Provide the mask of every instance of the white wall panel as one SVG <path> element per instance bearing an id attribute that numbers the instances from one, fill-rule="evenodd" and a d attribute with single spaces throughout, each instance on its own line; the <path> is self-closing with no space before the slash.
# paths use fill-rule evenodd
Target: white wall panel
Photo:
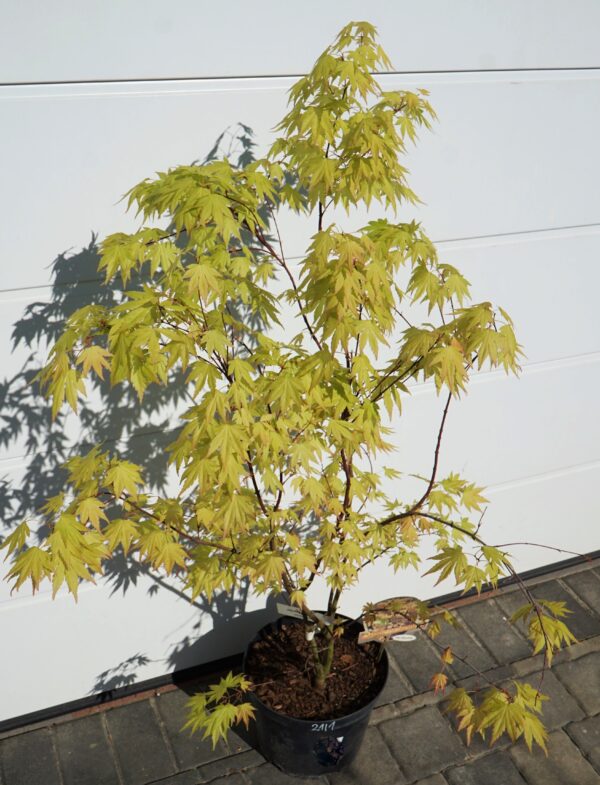
<path id="1" fill-rule="evenodd" d="M 223 130 L 241 121 L 255 130 L 258 154 L 267 150 L 272 128 L 285 110 L 285 91 L 290 79 L 179 84 L 125 85 L 105 87 L 5 88 L 0 91 L 0 115 L 4 142 L 0 154 L 3 177 L 0 210 L 10 231 L 3 235 L 0 248 L 3 264 L 0 289 L 45 285 L 50 282 L 51 264 L 59 254 L 88 245 L 92 234 L 132 229 L 134 217 L 125 217 L 121 195 L 133 185 L 158 170 L 204 157 Z M 596 127 L 588 118 L 600 112 L 600 77 L 594 71 L 544 74 L 463 75 L 387 77 L 386 88 L 428 86 L 439 118 L 433 132 L 426 132 L 408 158 L 412 185 L 426 204 L 419 209 L 405 207 L 399 219 L 419 218 L 433 239 L 445 240 L 592 224 L 600 222 L 600 191 L 597 187 L 597 169 L 590 164 L 590 152 L 596 149 Z M 281 220 L 288 257 L 302 254 L 315 227 L 291 217 Z M 362 213 L 344 224 L 359 227 L 367 216 Z M 35 170 L 35 188 L 30 173 Z"/>
<path id="2" fill-rule="evenodd" d="M 572 556 L 572 550 L 584 554 L 598 549 L 600 538 L 600 500 L 595 490 L 600 479 L 600 463 L 596 463 L 537 477 L 518 483 L 504 485 L 489 490 L 490 503 L 480 533 L 487 543 L 499 545 L 531 542 L 566 550 L 562 552 L 523 544 L 510 547 L 516 568 L 521 571 L 537 568 Z M 434 576 L 419 577 L 415 571 L 394 573 L 378 564 L 364 569 L 360 582 L 348 591 L 343 600 L 343 612 L 352 615 L 358 614 L 365 603 L 393 596 L 415 596 L 425 599 L 457 590 L 452 580 L 447 580 L 436 586 Z M 423 565 L 427 564 L 427 558 L 433 551 L 431 544 L 423 548 Z M 315 585 L 315 597 L 323 588 Z"/>
<path id="3" fill-rule="evenodd" d="M 600 24 L 600 7 L 592 0 L 571 0 L 568 5 L 558 0 L 496 0 L 483 3 L 476 0 L 422 0 L 418 4 L 407 0 L 372 0 L 367 4 L 359 0 L 304 0 L 301 6 L 269 0 L 234 0 L 222 5 L 206 0 L 180 0 L 175 6 L 156 0 L 88 0 L 84 4 L 73 0 L 23 0 L 5 5 L 0 36 L 0 79 L 4 82 L 35 82 L 292 74 L 304 73 L 343 25 L 352 20 L 366 19 L 379 27 L 382 41 L 398 71 L 578 67 L 597 66 L 597 31 Z"/>
<path id="4" fill-rule="evenodd" d="M 219 599 L 220 622 L 205 608 L 199 608 L 177 598 L 172 591 L 145 577 L 138 577 L 136 586 L 114 591 L 114 586 L 84 587 L 77 605 L 69 596 L 59 596 L 53 603 L 47 594 L 30 598 L 21 593 L 17 599 L 0 601 L 0 625 L 3 631 L 0 652 L 0 671 L 3 675 L 0 720 L 79 698 L 100 690 L 158 676 L 168 671 L 202 663 L 239 651 L 241 641 L 249 640 L 258 628 L 276 615 L 273 601 L 251 598 Z M 600 466 L 596 464 L 570 471 L 539 477 L 524 483 L 494 489 L 482 533 L 491 544 L 540 539 L 545 544 L 572 550 L 574 541 L 582 553 L 598 548 L 600 503 L 596 489 L 600 479 Z M 435 587 L 434 577 L 419 578 L 413 570 L 397 574 L 380 564 L 364 570 L 360 583 L 347 592 L 341 611 L 358 615 L 364 603 L 390 596 L 409 595 L 426 598 L 454 590 L 452 580 Z M 567 556 L 555 552 L 524 546 L 515 548 L 519 570 L 530 569 Z M 323 603 L 325 591 L 316 581 L 310 593 L 314 608 Z M 424 562 L 432 549 L 424 548 Z M 14 677 L 17 661 L 19 678 Z"/>
<path id="5" fill-rule="evenodd" d="M 600 378 L 600 352 L 581 357 L 526 366 L 520 378 L 508 377 L 497 371 L 478 374 L 473 378 L 468 396 L 452 403 L 446 426 L 440 465 L 440 475 L 454 471 L 486 486 L 516 481 L 523 478 L 600 460 L 600 419 L 595 414 Z M 412 387 L 413 394 L 404 398 L 404 415 L 391 423 L 395 430 L 396 451 L 381 461 L 405 473 L 428 474 L 445 397 L 438 397 L 431 383 Z M 156 438 L 150 434 L 131 437 L 128 429 L 115 432 L 128 438 L 129 447 L 141 455 L 150 454 L 149 444 Z M 12 462 L 22 462 L 25 471 L 37 455 L 33 454 L 24 458 L 5 455 L 4 461 L 0 461 L 0 479 L 3 474 L 3 464 L 12 468 Z M 173 437 L 168 431 L 161 434 L 167 444 Z M 13 477 L 12 484 L 18 487 L 22 480 Z M 109 441 L 105 441 L 106 448 L 114 447 Z"/>
<path id="6" fill-rule="evenodd" d="M 513 318 L 518 339 L 525 349 L 524 365 L 600 351 L 600 319 L 591 294 L 600 284 L 600 226 L 584 229 L 562 230 L 465 241 L 443 242 L 438 245 L 439 257 L 457 266 L 472 284 L 472 297 L 475 302 L 491 299 L 504 308 Z"/>
<path id="7" fill-rule="evenodd" d="M 515 321 L 518 337 L 525 350 L 526 388 L 528 366 L 600 353 L 600 334 L 597 312 L 589 295 L 600 289 L 600 229 L 555 231 L 489 239 L 440 243 L 439 250 L 441 258 L 457 265 L 472 283 L 474 301 L 492 298 L 508 311 Z M 43 403 L 34 397 L 26 376 L 27 371 L 38 367 L 45 359 L 45 342 L 38 343 L 39 334 L 48 329 L 46 314 L 54 314 L 54 320 L 88 301 L 98 289 L 94 283 L 0 292 L 0 334 L 8 338 L 0 346 L 0 390 L 4 391 L 0 421 L 4 428 L 0 435 L 0 460 L 25 456 L 32 429 L 40 427 L 26 417 L 32 407 L 42 407 Z M 540 411 L 534 401 L 539 392 L 537 386 L 530 395 L 519 384 L 511 394 L 504 385 L 494 396 L 521 399 L 526 410 Z M 131 401 L 130 426 L 140 429 L 152 429 L 148 416 L 138 405 L 135 398 Z M 559 362 L 547 370 L 558 375 L 559 385 L 571 377 Z M 70 417 L 68 423 L 70 437 L 76 438 L 79 431 L 76 418 Z M 103 401 L 93 397 L 86 402 L 86 408 L 100 410 Z M 19 434 L 9 436 L 7 429 L 15 417 L 20 426 Z M 593 397 L 580 404 L 586 407 L 593 422 Z M 466 421 L 470 416 L 470 398 L 463 404 Z M 500 433 L 505 426 L 511 432 L 511 423 L 500 425 Z M 574 395 L 584 395 L 586 381 L 583 390 L 575 390 Z M 120 433 L 119 423 L 115 423 L 114 434 Z M 16 347 L 14 337 L 15 333 L 21 340 Z M 560 409 L 560 399 L 551 404 Z M 568 390 L 560 392 L 571 400 Z M 419 415 L 416 419 L 419 423 L 426 417 Z M 579 387 L 572 379 L 568 384 Z M 575 434 L 574 451 L 578 448 Z M 497 373 L 498 383 L 504 383 Z M 93 426 L 89 432 L 93 439 Z"/>
<path id="8" fill-rule="evenodd" d="M 440 475 L 454 471 L 486 486 L 509 482 L 600 459 L 600 419 L 595 414 L 598 388 L 600 384 L 600 354 L 526 367 L 520 378 L 506 377 L 500 372 L 483 373 L 473 379 L 468 396 L 451 404 L 440 461 Z M 436 397 L 430 384 L 415 387 L 413 396 L 408 399 L 397 429 L 399 449 L 393 463 L 402 471 L 426 473 L 430 467 L 444 400 Z"/>
<path id="9" fill-rule="evenodd" d="M 265 612 L 265 598 L 235 599 L 220 598 L 220 619 L 215 619 L 203 604 L 193 605 L 144 575 L 136 577 L 136 585 L 115 589 L 113 585 L 83 587 L 77 604 L 71 597 L 60 595 L 53 602 L 48 594 L 0 603 L 2 698 L 0 702 L 0 721 L 125 684 L 134 675 L 137 681 L 240 652 L 240 640 L 249 640 L 261 626 L 277 616 L 273 601 Z"/>

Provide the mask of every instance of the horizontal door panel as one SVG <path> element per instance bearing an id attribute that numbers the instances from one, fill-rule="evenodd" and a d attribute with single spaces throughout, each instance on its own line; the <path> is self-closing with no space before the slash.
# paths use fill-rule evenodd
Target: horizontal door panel
<path id="1" fill-rule="evenodd" d="M 73 0 L 59 0 L 50 6 L 26 0 L 5 10 L 1 38 L 0 74 L 6 82 L 34 82 L 287 74 L 305 72 L 342 27 L 352 19 L 367 19 L 379 27 L 381 41 L 399 71 L 486 69 L 588 67 L 597 65 L 595 32 L 600 24 L 600 12 L 593 0 L 572 0 L 567 7 L 558 0 L 506 0 L 501 4 L 485 4 L 470 0 L 459 0 L 450 5 L 442 0 L 414 4 L 404 0 L 392 3 L 374 0 L 367 6 L 358 0 L 324 4 L 314 0 L 305 0 L 301 7 L 268 0 L 256 0 L 251 5 L 238 1 L 226 5 L 180 0 L 176 13 L 158 0 L 130 0 L 126 5 L 95 0 L 82 5 Z"/>
<path id="2" fill-rule="evenodd" d="M 241 591 L 236 598 L 219 594 L 211 604 L 200 600 L 193 604 L 168 587 L 164 580 L 152 580 L 133 568 L 114 574 L 103 586 L 82 588 L 77 604 L 69 596 L 59 596 L 53 602 L 48 594 L 26 598 L 27 589 L 21 591 L 22 598 L 0 603 L 0 623 L 2 630 L 2 646 L 0 650 L 0 687 L 2 694 L 0 705 L 0 721 L 62 703 L 237 653 L 259 628 L 276 617 L 275 601 L 253 598 Z M 20 675 L 27 674 L 27 678 L 15 678 L 15 662 Z"/>
<path id="3" fill-rule="evenodd" d="M 508 483 L 517 483 L 550 473 L 568 470 L 600 460 L 600 427 L 596 411 L 595 391 L 600 384 L 600 356 L 594 354 L 586 361 L 559 362 L 534 366 L 525 370 L 521 379 L 508 378 L 496 373 L 481 374 L 473 382 L 468 397 L 452 403 L 444 432 L 437 476 L 441 478 L 454 471 L 474 483 L 492 487 Z M 404 415 L 392 422 L 393 432 L 390 439 L 397 449 L 377 463 L 393 467 L 404 475 L 400 480 L 385 480 L 383 485 L 391 497 L 407 503 L 419 496 L 425 486 L 411 478 L 414 473 L 426 477 L 430 474 L 443 403 L 430 385 L 419 385 L 404 400 Z M 54 455 L 51 450 L 34 452 L 23 460 L 0 461 L 0 506 L 5 533 L 24 518 L 31 519 L 48 497 L 62 490 L 65 480 L 59 466 L 69 453 L 59 442 Z M 123 437 L 118 444 L 123 455 L 142 465 L 148 482 L 163 493 L 173 493 L 177 483 L 175 472 L 167 467 L 165 448 L 173 439 L 173 432 L 165 431 Z M 43 436 L 40 443 L 52 445 L 53 434 Z M 116 445 L 108 443 L 104 446 L 111 451 Z"/>
<path id="4" fill-rule="evenodd" d="M 600 228 L 578 229 L 463 242 L 441 243 L 438 248 L 440 259 L 457 266 L 470 282 L 473 302 L 491 300 L 505 309 L 514 321 L 516 336 L 526 352 L 521 364 L 526 365 L 600 351 L 600 313 L 595 304 L 595 292 L 600 286 Z"/>
<path id="5" fill-rule="evenodd" d="M 3 644 L 0 651 L 1 720 L 149 678 L 238 652 L 259 627 L 276 616 L 275 601 L 239 594 L 235 597 L 218 596 L 214 602 L 191 605 L 163 582 L 123 569 L 101 586 L 82 589 L 77 606 L 70 597 L 61 596 L 52 602 L 48 595 L 29 598 L 23 590 L 18 597 L 0 604 Z M 500 487 L 490 492 L 491 501 L 481 532 L 486 542 L 500 544 L 517 541 L 537 542 L 571 551 L 589 552 L 600 548 L 600 532 L 594 522 L 600 518 L 600 506 L 595 489 L 600 479 L 600 467 L 596 465 L 581 470 L 565 472 L 513 486 Z M 456 589 L 451 580 L 437 586 L 432 575 L 422 578 L 413 570 L 395 574 L 382 564 L 364 569 L 359 584 L 347 590 L 341 611 L 358 616 L 364 604 L 392 596 L 432 597 Z M 526 545 L 510 547 L 519 570 L 531 569 L 566 558 L 568 554 Z M 325 587 L 316 581 L 309 596 L 314 608 L 324 605 Z M 11 677 L 17 660 L 22 673 L 29 674 L 25 681 Z M 423 570 L 432 551 L 430 544 L 423 548 Z"/>
<path id="6" fill-rule="evenodd" d="M 600 382 L 600 355 L 591 355 L 587 358 L 560 361 L 525 368 L 520 378 L 508 377 L 501 372 L 483 373 L 474 378 L 466 397 L 450 405 L 440 457 L 439 477 L 454 471 L 477 483 L 488 486 L 517 480 L 591 462 L 600 459 L 600 420 L 597 415 L 597 389 Z M 392 461 L 399 471 L 429 475 L 445 397 L 437 398 L 431 384 L 415 386 L 413 396 L 405 398 L 404 412 L 395 429 L 397 448 Z"/>
<path id="7" fill-rule="evenodd" d="M 521 378 L 507 377 L 501 372 L 483 372 L 474 376 L 468 396 L 452 403 L 447 421 L 440 463 L 440 474 L 456 471 L 483 485 L 494 485 L 586 463 L 599 459 L 600 421 L 597 416 L 597 390 L 600 385 L 600 353 L 581 357 L 531 365 L 524 369 Z M 167 484 L 165 447 L 173 440 L 172 424 L 177 420 L 165 409 L 164 420 L 158 416 L 145 422 L 134 399 L 117 397 L 104 406 L 98 403 L 84 408 L 85 426 L 80 440 L 77 420 L 71 415 L 66 425 L 52 426 L 48 412 L 42 417 L 36 416 L 35 404 L 26 399 L 20 412 L 8 413 L 7 420 L 15 432 L 4 430 L 3 456 L 8 459 L 27 447 L 29 452 L 23 463 L 22 476 L 6 479 L 5 496 L 5 520 L 10 523 L 41 504 L 45 496 L 55 493 L 64 481 L 58 467 L 70 453 L 69 445 L 78 440 L 83 446 L 103 441 L 107 450 L 117 449 L 143 465 L 149 482 L 165 489 Z M 383 461 L 402 472 L 427 475 L 430 468 L 445 396 L 438 397 L 431 384 L 418 384 L 404 398 L 403 416 L 392 421 L 397 449 Z M 61 438 L 64 429 L 68 438 Z"/>
<path id="8" fill-rule="evenodd" d="M 0 93 L 0 107 L 5 141 L 1 155 L 4 177 L 0 208 L 10 229 L 2 238 L 3 271 L 0 286 L 3 290 L 46 285 L 52 281 L 52 264 L 63 255 L 72 260 L 61 279 L 65 283 L 94 275 L 93 236 L 133 229 L 137 224 L 118 199 L 132 185 L 156 171 L 204 158 L 224 131 L 218 155 L 230 153 L 235 160 L 249 140 L 240 127 L 240 121 L 254 130 L 255 154 L 263 154 L 273 136 L 271 130 L 285 110 L 285 93 L 291 79 L 224 82 L 192 82 L 183 88 L 175 83 L 98 87 L 4 88 Z M 430 236 L 437 241 L 595 224 L 600 214 L 600 195 L 595 179 L 598 157 L 595 130 L 600 109 L 598 79 L 592 72 L 550 73 L 540 77 L 530 74 L 386 77 L 385 88 L 427 86 L 440 120 L 407 155 L 413 188 L 427 202 L 419 208 L 404 207 L 397 219 L 421 219 Z M 280 219 L 287 257 L 302 256 L 317 223 L 282 213 Z M 349 217 L 334 213 L 325 217 L 350 230 L 383 213 L 375 208 L 370 215 L 359 211 Z M 23 191 L 23 173 L 30 169 L 32 154 L 36 162 L 35 188 L 27 188 L 25 201 L 14 196 Z"/>
<path id="9" fill-rule="evenodd" d="M 508 311 L 514 321 L 518 338 L 525 351 L 524 364 L 539 362 L 600 351 L 600 317 L 595 306 L 595 292 L 600 286 L 600 267 L 595 261 L 600 255 L 600 227 L 596 228 L 544 232 L 500 238 L 439 243 L 438 250 L 440 259 L 457 266 L 470 282 L 473 302 L 490 299 Z M 45 361 L 48 346 L 55 340 L 65 319 L 77 309 L 91 303 L 111 304 L 115 302 L 112 291 L 100 283 L 85 282 L 60 285 L 56 280 L 53 287 L 0 292 L 0 334 L 7 338 L 0 348 L 1 378 L 8 380 L 22 373 L 26 366 L 36 367 Z M 293 306 L 287 306 L 285 313 L 286 330 L 301 330 L 303 326 Z M 57 279 L 72 273 L 74 265 L 66 261 L 57 266 Z M 297 264 L 292 261 L 289 266 L 297 272 Z M 410 317 L 412 310 L 406 309 L 405 314 Z"/>
<path id="10" fill-rule="evenodd" d="M 600 481 L 600 463 L 574 470 L 563 471 L 518 484 L 490 489 L 488 495 L 491 500 L 479 533 L 484 541 L 491 545 L 506 545 L 516 569 L 522 572 L 538 568 L 573 557 L 574 553 L 586 554 L 600 549 L 600 501 L 595 491 L 596 483 Z M 352 616 L 360 614 L 364 604 L 395 596 L 414 596 L 424 599 L 456 591 L 457 587 L 450 578 L 437 585 L 435 575 L 421 576 L 417 571 L 411 570 L 395 573 L 378 563 L 362 570 L 360 582 L 345 593 L 342 611 Z M 427 558 L 434 553 L 432 542 L 422 547 L 422 572 L 426 571 L 431 565 Z M 316 602 L 323 587 L 314 585 Z"/>

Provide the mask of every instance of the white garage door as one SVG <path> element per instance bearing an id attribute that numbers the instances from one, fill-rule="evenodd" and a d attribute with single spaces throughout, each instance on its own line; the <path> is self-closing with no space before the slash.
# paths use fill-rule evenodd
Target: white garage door
<path id="1" fill-rule="evenodd" d="M 177 11 L 158 1 L 21 3 L 4 12 L 0 51 L 1 211 L 3 218 L 0 291 L 1 365 L 0 509 L 5 533 L 61 481 L 55 465 L 63 447 L 61 432 L 50 425 L 47 411 L 26 383 L 44 351 L 43 336 L 65 313 L 96 294 L 93 237 L 132 227 L 117 199 L 134 183 L 157 170 L 204 157 L 225 128 L 235 137 L 241 123 L 253 129 L 257 153 L 265 148 L 285 107 L 286 90 L 349 19 L 370 18 L 399 72 L 383 77 L 387 87 L 427 87 L 440 121 L 409 157 L 413 185 L 426 204 L 415 212 L 446 258 L 464 270 L 478 296 L 492 296 L 512 314 L 528 356 L 519 382 L 491 372 L 475 379 L 470 397 L 453 408 L 441 469 L 456 469 L 488 486 L 492 501 L 485 524 L 489 541 L 537 540 L 581 553 L 599 549 L 600 420 L 595 411 L 600 378 L 600 319 L 596 302 L 600 283 L 600 203 L 597 131 L 600 118 L 600 66 L 596 41 L 600 12 L 596 2 L 441 2 L 302 2 L 302 9 L 272 0 L 255 3 L 179 2 Z M 246 636 L 274 612 L 261 599 L 220 597 L 217 606 L 189 605 L 173 587 L 124 567 L 100 585 L 83 589 L 78 606 L 68 597 L 10 595 L 5 583 L 0 589 L 0 720 L 237 652 Z M 155 480 L 161 481 L 161 451 L 171 426 L 168 403 L 154 420 L 117 393 L 105 413 L 89 410 L 82 437 L 114 439 L 153 464 Z M 426 384 L 409 400 L 397 459 L 400 470 L 427 471 L 440 404 Z M 434 593 L 432 583 L 407 575 L 396 578 L 380 569 L 367 572 L 343 609 L 355 613 L 367 600 L 404 592 L 426 596 Z M 527 569 L 557 560 L 557 552 L 516 548 L 519 568 Z M 290 225 L 292 255 L 301 255 L 307 237 Z M 67 438 L 79 438 L 79 426 L 71 419 L 66 424 Z"/>

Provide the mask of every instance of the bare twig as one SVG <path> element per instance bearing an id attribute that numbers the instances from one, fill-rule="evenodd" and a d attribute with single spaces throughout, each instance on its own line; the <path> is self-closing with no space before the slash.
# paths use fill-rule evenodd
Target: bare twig
<path id="1" fill-rule="evenodd" d="M 434 455 L 434 461 L 431 475 L 426 490 L 419 500 L 412 505 L 410 509 L 402 513 L 392 515 L 380 522 L 380 525 L 386 525 L 407 518 L 419 512 L 421 507 L 427 500 L 435 484 L 438 467 L 440 449 L 449 406 L 453 395 L 449 393 L 444 409 L 437 437 Z"/>

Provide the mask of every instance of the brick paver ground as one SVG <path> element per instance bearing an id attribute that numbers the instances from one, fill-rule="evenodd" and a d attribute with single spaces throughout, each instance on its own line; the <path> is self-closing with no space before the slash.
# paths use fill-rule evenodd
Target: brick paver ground
<path id="1" fill-rule="evenodd" d="M 428 680 L 437 661 L 435 647 L 423 635 L 415 643 L 390 643 L 390 680 L 375 711 L 357 760 L 343 773 L 315 779 L 290 778 L 265 761 L 248 742 L 233 734 L 228 745 L 219 743 L 214 751 L 210 744 L 180 732 L 190 685 L 183 690 L 173 687 L 89 711 L 82 716 L 65 716 L 42 725 L 25 727 L 0 736 L 0 785 L 259 785 L 298 785 L 320 783 L 327 785 L 600 785 L 600 562 L 596 561 L 530 582 L 538 596 L 567 601 L 573 612 L 568 621 L 580 641 L 557 655 L 552 670 L 545 674 L 543 690 L 552 699 L 544 704 L 544 721 L 550 733 L 549 756 L 537 751 L 531 754 L 521 741 L 513 745 L 503 738 L 491 750 L 477 738 L 468 748 L 443 710 L 443 698 L 428 691 Z M 493 597 L 483 599 L 460 610 L 461 631 L 448 630 L 440 640 L 494 679 L 539 677 L 541 657 L 531 657 L 522 630 L 507 627 L 506 619 L 523 601 L 512 587 Z M 452 677 L 470 686 L 476 680 L 464 665 L 455 660 Z"/>

